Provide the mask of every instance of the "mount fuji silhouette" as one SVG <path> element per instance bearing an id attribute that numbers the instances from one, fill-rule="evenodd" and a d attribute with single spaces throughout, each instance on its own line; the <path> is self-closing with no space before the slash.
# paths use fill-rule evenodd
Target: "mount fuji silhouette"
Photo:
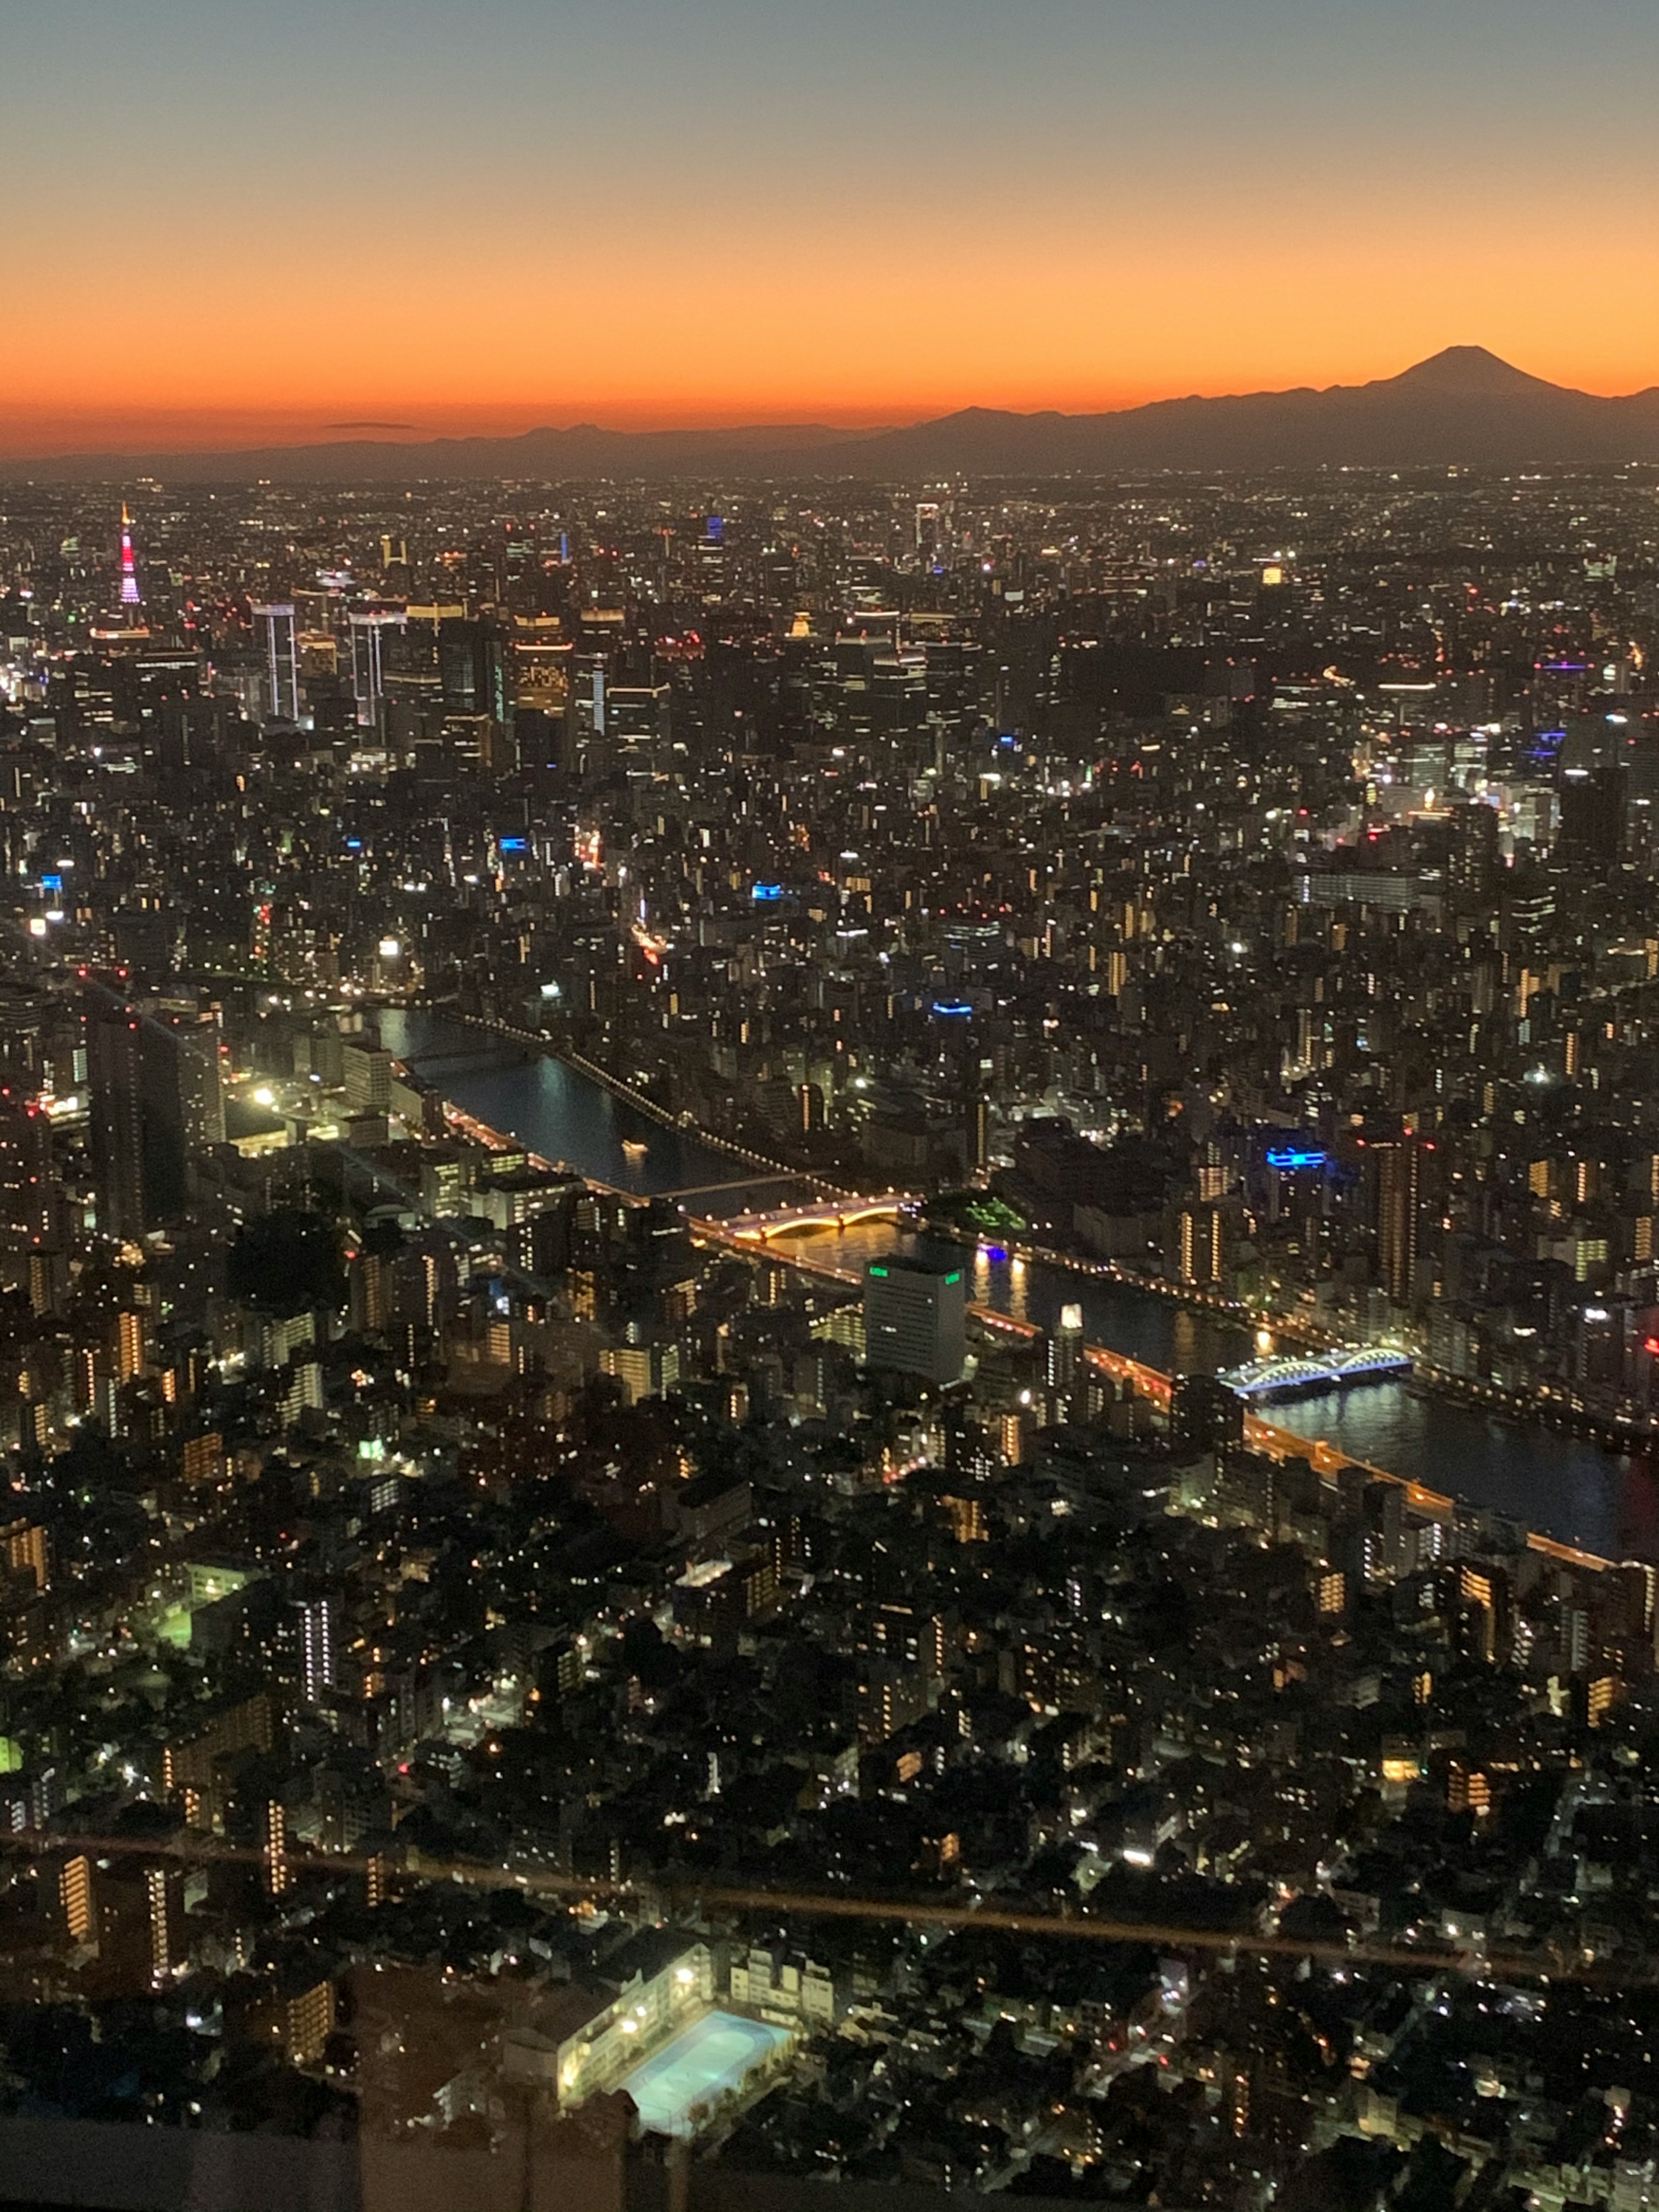
<path id="1" fill-rule="evenodd" d="M 95 481 L 155 474 L 170 482 L 337 483 L 664 477 L 686 476 L 901 478 L 960 475 L 1117 475 L 1127 471 L 1474 466 L 1503 469 L 1659 462 L 1659 386 L 1622 398 L 1601 398 L 1529 375 L 1479 345 L 1451 346 L 1395 376 L 1363 384 L 1212 398 L 1185 397 L 1103 414 L 1022 413 L 973 407 L 911 426 L 871 433 L 812 424 L 629 433 L 586 423 L 507 437 L 419 441 L 358 437 L 240 452 L 72 455 L 0 463 L 0 477 Z"/>

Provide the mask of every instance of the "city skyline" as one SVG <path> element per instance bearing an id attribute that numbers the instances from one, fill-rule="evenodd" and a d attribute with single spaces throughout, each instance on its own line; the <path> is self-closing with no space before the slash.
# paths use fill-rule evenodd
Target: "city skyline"
<path id="1" fill-rule="evenodd" d="M 914 0 L 890 21 L 848 0 L 782 26 L 752 0 L 728 0 L 688 20 L 646 0 L 605 12 L 491 0 L 468 37 L 427 0 L 331 16 L 311 2 L 224 23 L 194 0 L 167 0 L 137 15 L 80 0 L 8 27 L 1 100 L 21 222 L 10 252 L 19 313 L 0 385 L 0 452 L 286 441 L 368 421 L 447 435 L 594 419 L 623 428 L 775 420 L 908 422 L 965 404 L 1091 410 L 1180 394 L 1361 382 L 1449 344 L 1478 340 L 1550 379 L 1604 394 L 1649 385 L 1658 329 L 1644 214 L 1653 183 L 1638 94 L 1654 27 L 1622 0 L 1557 17 L 1540 6 L 1316 9 L 1298 0 L 1163 9 L 1056 0 L 1022 14 Z M 1582 162 L 1548 158 L 1565 140 L 1595 150 Z M 42 100 L 52 82 L 74 82 L 73 103 Z M 1565 286 L 1599 312 L 1565 313 Z"/>
<path id="2" fill-rule="evenodd" d="M 890 2186 L 892 2212 L 968 2197 L 1273 2208 L 1644 2202 L 1659 2156 L 1650 2058 L 1659 1680 L 1659 759 L 1652 461 L 1012 474 L 441 479 L 389 454 L 380 480 L 110 483 L 12 472 L 0 511 L 0 839 L 10 884 L 0 1005 L 0 2192 L 50 2203 L 56 2144 L 85 2161 L 93 2212 L 135 2212 L 119 2122 L 161 2147 L 186 2212 L 196 2143 L 293 2172 L 407 2155 L 425 2203 L 568 2204 L 572 2158 L 629 2203 L 689 2144 L 690 2207 L 803 2208 L 828 2179 Z M 1516 426 L 1564 398 L 1484 353 L 1419 365 L 1403 396 Z M 524 2191 L 526 2053 L 538 2084 L 534 2193 Z"/>
<path id="3" fill-rule="evenodd" d="M 828 2182 L 864 2212 L 1182 2205 L 1193 2212 L 1659 2211 L 1659 289 L 1654 284 L 1656 13 L 1629 0 L 610 0 L 0 3 L 5 301 L 0 397 L 0 2212 L 819 2212 Z"/>

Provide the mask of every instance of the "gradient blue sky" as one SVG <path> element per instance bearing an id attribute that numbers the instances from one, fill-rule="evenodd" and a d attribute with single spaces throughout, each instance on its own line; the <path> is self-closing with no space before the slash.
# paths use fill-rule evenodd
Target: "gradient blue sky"
<path id="1" fill-rule="evenodd" d="M 208 441 L 371 417 L 442 429 L 594 418 L 617 422 L 773 418 L 901 419 L 961 404 L 1109 406 L 1175 392 L 1364 380 L 1452 342 L 1483 342 L 1536 372 L 1605 391 L 1659 381 L 1659 9 L 1646 0 L 0 0 L 0 447 L 19 452 L 148 434 Z"/>

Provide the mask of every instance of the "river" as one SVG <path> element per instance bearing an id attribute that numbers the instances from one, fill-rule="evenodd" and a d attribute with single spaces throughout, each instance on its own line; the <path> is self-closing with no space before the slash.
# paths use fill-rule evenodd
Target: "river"
<path id="1" fill-rule="evenodd" d="M 1273 1423 L 1605 1557 L 1659 1559 L 1659 1479 L 1650 1455 L 1617 1455 L 1583 1438 L 1545 1428 L 1502 1423 L 1451 1400 L 1421 1395 L 1398 1383 L 1274 1403 Z M 480 1032 L 420 1011 L 386 1009 L 380 1017 L 383 1039 L 466 1111 L 590 1178 L 647 1194 L 699 1192 L 696 1210 L 711 1215 L 785 1202 L 782 1188 L 759 1173 L 746 1177 L 733 1157 L 640 1113 L 587 1078 L 547 1056 L 508 1061 Z M 1088 1339 L 1169 1373 L 1217 1368 L 1249 1356 L 1249 1333 L 1156 1295 L 1042 1265 L 993 1261 L 981 1251 L 975 1266 L 975 1300 L 1049 1327 L 1064 1303 L 1081 1304 Z M 856 1269 L 879 1251 L 917 1248 L 918 1239 L 882 1224 L 812 1239 L 811 1255 Z"/>

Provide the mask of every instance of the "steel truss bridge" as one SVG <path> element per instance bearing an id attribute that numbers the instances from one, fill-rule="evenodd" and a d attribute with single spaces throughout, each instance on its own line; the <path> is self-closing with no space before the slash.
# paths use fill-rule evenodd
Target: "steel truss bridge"
<path id="1" fill-rule="evenodd" d="M 1410 1371 L 1413 1363 L 1408 1354 L 1364 1346 L 1318 1352 L 1257 1359 L 1218 1375 L 1218 1379 L 1247 1401 L 1297 1389 L 1344 1387 L 1355 1382 L 1386 1380 Z"/>

